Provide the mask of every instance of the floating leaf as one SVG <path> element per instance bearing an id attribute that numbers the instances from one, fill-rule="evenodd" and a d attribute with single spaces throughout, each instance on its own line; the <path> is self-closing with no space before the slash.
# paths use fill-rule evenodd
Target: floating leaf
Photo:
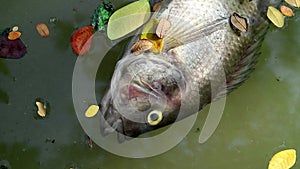
<path id="1" fill-rule="evenodd" d="M 42 102 L 36 101 L 36 105 L 38 109 L 37 114 L 41 117 L 45 117 L 46 115 L 46 108 L 44 104 Z"/>
<path id="2" fill-rule="evenodd" d="M 11 29 L 9 28 L 8 28 L 4 30 L 0 36 L 0 58 L 18 59 L 24 56 L 27 52 L 26 46 L 25 45 L 21 40 L 20 38 L 13 40 L 9 40 L 8 37 Z"/>
<path id="3" fill-rule="evenodd" d="M 141 39 L 143 40 L 140 40 L 134 44 L 133 45 L 131 48 L 131 53 L 135 54 L 133 55 L 138 55 L 145 51 L 149 50 L 153 47 L 153 43 L 151 41 L 146 39 Z"/>
<path id="4" fill-rule="evenodd" d="M 101 2 L 100 4 L 94 12 L 94 14 L 92 18 L 91 24 L 94 28 L 95 31 L 101 31 L 105 29 L 106 24 L 107 24 L 109 19 L 113 12 L 113 7 L 111 3 L 112 2 Z"/>
<path id="5" fill-rule="evenodd" d="M 156 29 L 156 35 L 160 38 L 164 38 L 165 35 L 167 31 L 171 28 L 171 24 L 169 20 L 163 18 L 161 19 L 160 20 Z"/>
<path id="6" fill-rule="evenodd" d="M 89 50 L 91 46 L 92 42 L 91 38 L 94 32 L 94 30 L 92 26 L 86 26 L 82 28 L 81 28 L 74 33 L 71 38 L 71 45 L 73 50 L 75 54 L 80 56 L 86 54 Z"/>
<path id="7" fill-rule="evenodd" d="M 151 39 L 158 38 L 156 34 L 156 29 L 159 23 L 159 21 L 158 20 L 154 18 L 155 19 L 152 19 L 146 24 L 145 25 L 143 28 L 140 38 L 143 39 Z"/>
<path id="8" fill-rule="evenodd" d="M 36 25 L 36 29 L 38 32 L 40 36 L 44 37 L 48 37 L 50 34 L 50 33 L 49 29 L 47 25 L 43 23 L 40 23 Z"/>
<path id="9" fill-rule="evenodd" d="M 286 2 L 290 5 L 296 7 L 300 7 L 300 0 L 285 0 L 285 2 Z"/>
<path id="10" fill-rule="evenodd" d="M 158 37 L 156 34 L 156 30 L 158 26 L 159 22 L 157 19 L 152 19 L 145 25 L 142 31 L 142 33 L 140 37 L 140 39 L 144 40 L 148 40 L 148 41 L 152 42 L 153 46 L 150 50 L 152 52 L 158 54 L 156 53 L 161 53 L 163 47 L 163 43 L 164 43 L 163 39 Z"/>
<path id="11" fill-rule="evenodd" d="M 20 38 L 21 34 L 22 33 L 17 31 L 13 31 L 9 33 L 8 38 L 10 40 L 15 40 L 19 38 Z"/>
<path id="12" fill-rule="evenodd" d="M 236 13 L 233 13 L 230 18 L 231 23 L 234 27 L 242 32 L 246 32 L 248 29 L 248 25 L 247 20 Z"/>
<path id="13" fill-rule="evenodd" d="M 109 20 L 107 30 L 107 34 L 109 39 L 114 40 L 122 37 L 131 32 L 135 30 L 145 23 L 150 17 L 150 5 L 148 1 L 149 0 L 140 0 L 129 4 L 128 5 L 121 8 L 113 13 Z"/>
<path id="14" fill-rule="evenodd" d="M 280 28 L 284 26 L 284 17 L 282 13 L 277 9 L 271 6 L 268 7 L 267 16 L 272 23 L 276 26 Z"/>
<path id="15" fill-rule="evenodd" d="M 282 5 L 280 8 L 281 13 L 286 16 L 290 17 L 294 16 L 293 10 L 290 8 L 286 6 Z"/>
<path id="16" fill-rule="evenodd" d="M 99 106 L 97 105 L 93 105 L 89 106 L 90 107 L 86 110 L 85 115 L 85 116 L 91 118 L 89 117 L 94 117 L 97 113 L 99 109 Z"/>
<path id="17" fill-rule="evenodd" d="M 18 27 L 18 26 L 14 26 L 12 29 L 12 31 L 16 32 L 16 30 L 17 32 L 19 28 Z"/>
<path id="18" fill-rule="evenodd" d="M 277 153 L 273 156 L 269 163 L 268 169 L 289 169 L 295 164 L 296 160 L 296 150 L 292 149 L 287 149 L 289 150 L 284 150 Z"/>

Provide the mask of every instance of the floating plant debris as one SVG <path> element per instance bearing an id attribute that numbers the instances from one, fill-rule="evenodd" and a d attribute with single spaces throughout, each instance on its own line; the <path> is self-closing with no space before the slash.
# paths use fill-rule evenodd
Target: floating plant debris
<path id="1" fill-rule="evenodd" d="M 46 108 L 45 104 L 39 101 L 36 101 L 35 103 L 38 109 L 37 114 L 41 117 L 45 117 L 46 115 Z"/>
<path id="2" fill-rule="evenodd" d="M 107 30 L 107 34 L 109 39 L 114 40 L 122 37 L 135 30 L 144 24 L 150 17 L 150 5 L 148 0 L 141 0 L 134 2 L 127 5 L 119 9 L 113 13 L 108 22 Z"/>
<path id="3" fill-rule="evenodd" d="M 21 34 L 21 32 L 17 31 L 13 31 L 8 34 L 8 39 L 11 40 L 15 40 L 19 38 L 20 38 Z"/>
<path id="4" fill-rule="evenodd" d="M 148 41 L 152 42 L 153 46 L 150 50 L 152 52 L 156 54 L 161 53 L 163 46 L 163 38 L 159 38 L 156 33 L 159 23 L 160 22 L 156 19 L 152 19 L 145 25 L 142 31 L 142 33 L 140 37 L 140 39 L 144 40 L 148 40 Z"/>
<path id="5" fill-rule="evenodd" d="M 292 149 L 286 149 L 288 150 L 284 150 L 277 153 L 273 156 L 269 163 L 268 169 L 289 169 L 295 164 L 296 160 L 296 150 Z"/>
<path id="6" fill-rule="evenodd" d="M 300 6 L 300 0 L 285 0 L 285 2 L 292 6 L 297 7 L 299 8 Z"/>
<path id="7" fill-rule="evenodd" d="M 55 23 L 59 20 L 55 17 L 50 17 L 49 20 L 50 23 Z"/>
<path id="8" fill-rule="evenodd" d="M 92 139 L 88 136 L 88 140 L 87 143 L 89 148 L 93 148 L 93 143 Z"/>
<path id="9" fill-rule="evenodd" d="M 293 10 L 290 8 L 286 6 L 282 5 L 280 8 L 281 13 L 286 16 L 290 17 L 294 16 Z"/>
<path id="10" fill-rule="evenodd" d="M 158 2 L 154 4 L 152 10 L 153 8 L 154 13 L 155 12 L 161 7 L 162 3 L 163 2 Z"/>
<path id="11" fill-rule="evenodd" d="M 94 117 L 97 113 L 99 109 L 99 106 L 97 105 L 93 105 L 89 106 L 90 107 L 86 110 L 85 115 L 85 116 L 91 118 L 89 117 Z"/>
<path id="12" fill-rule="evenodd" d="M 275 7 L 269 6 L 267 12 L 267 16 L 272 23 L 276 26 L 280 28 L 284 26 L 284 17 L 282 13 L 277 9 Z"/>
<path id="13" fill-rule="evenodd" d="M 48 37 L 50 34 L 50 32 L 48 26 L 44 23 L 40 23 L 36 25 L 36 29 L 40 36 L 44 37 Z"/>
<path id="14" fill-rule="evenodd" d="M 233 13 L 230 18 L 230 21 L 233 26 L 237 29 L 242 32 L 246 32 L 248 29 L 248 27 L 247 20 L 236 13 Z"/>
<path id="15" fill-rule="evenodd" d="M 20 36 L 20 34 L 18 33 L 9 35 L 11 32 L 11 28 L 7 28 L 1 33 L 0 34 L 0 58 L 18 59 L 19 58 L 23 57 L 27 52 L 26 46 L 24 44 L 18 36 Z M 19 38 L 16 38 L 17 37 Z"/>
<path id="16" fill-rule="evenodd" d="M 164 35 L 165 37 L 167 31 L 171 28 L 171 24 L 169 20 L 163 18 L 161 19 L 160 20 L 156 29 L 156 35 L 160 38 L 164 38 Z"/>
<path id="17" fill-rule="evenodd" d="M 71 38 L 71 45 L 73 50 L 76 55 L 81 56 L 87 53 L 88 53 L 89 50 L 91 46 L 92 41 L 91 38 L 94 32 L 93 26 L 86 26 L 82 28 L 81 28 L 74 33 L 73 34 Z"/>
<path id="18" fill-rule="evenodd" d="M 107 2 L 103 1 L 105 2 L 101 2 L 99 6 L 98 6 L 94 12 L 92 19 L 91 24 L 94 28 L 95 31 L 100 31 L 105 30 L 105 26 L 107 25 L 109 19 L 113 12 L 113 7 L 111 3 L 112 2 Z"/>
<path id="19" fill-rule="evenodd" d="M 140 40 L 133 44 L 133 46 L 131 48 L 131 53 L 135 54 L 133 55 L 137 55 L 141 54 L 141 53 L 151 49 L 153 47 L 153 43 L 149 40 L 145 39 L 141 39 L 143 40 Z"/>
<path id="20" fill-rule="evenodd" d="M 19 29 L 18 26 L 14 26 L 12 29 L 13 32 L 19 31 L 17 30 Z"/>

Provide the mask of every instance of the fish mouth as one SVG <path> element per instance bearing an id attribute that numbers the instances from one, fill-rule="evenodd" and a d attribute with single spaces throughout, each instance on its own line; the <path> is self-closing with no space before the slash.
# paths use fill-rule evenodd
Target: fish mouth
<path id="1" fill-rule="evenodd" d="M 116 131 L 117 133 L 118 141 L 121 143 L 125 141 L 127 137 L 125 137 L 124 129 L 123 120 L 120 114 L 111 106 L 110 105 L 106 111 L 104 111 L 100 110 L 101 114 L 100 119 L 100 129 L 101 135 L 105 137 L 106 136 Z"/>
<path id="2" fill-rule="evenodd" d="M 157 95 L 148 89 L 144 88 L 137 84 L 133 84 L 128 87 L 127 93 L 122 92 L 128 96 L 126 103 L 130 103 L 124 107 L 120 106 L 119 104 L 113 102 L 119 102 L 116 100 L 111 99 L 113 98 L 106 99 L 106 97 L 110 97 L 108 92 L 107 96 L 104 97 L 102 101 L 102 106 L 100 110 L 101 114 L 100 125 L 100 131 L 102 136 L 106 136 L 116 131 L 117 133 L 118 141 L 121 143 L 125 141 L 125 140 L 129 140 L 136 137 L 142 133 L 142 128 L 146 127 L 146 122 L 145 111 L 148 115 L 147 110 L 151 110 L 151 107 L 145 106 L 147 101 L 147 96 L 154 97 L 158 97 Z M 130 101 L 131 99 L 136 101 L 134 105 Z M 138 108 L 138 104 L 143 105 Z M 125 99 L 127 98 L 122 98 Z"/>

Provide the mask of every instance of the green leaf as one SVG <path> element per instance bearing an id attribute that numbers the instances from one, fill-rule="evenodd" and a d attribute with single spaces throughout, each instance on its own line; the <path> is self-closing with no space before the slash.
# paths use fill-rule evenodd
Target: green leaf
<path id="1" fill-rule="evenodd" d="M 109 19 L 113 12 L 113 6 L 111 2 L 107 2 L 103 1 L 104 2 L 101 2 L 99 6 L 98 6 L 94 12 L 92 19 L 91 24 L 94 28 L 94 30 L 99 31 L 105 30 L 105 26 L 107 25 Z"/>
<path id="2" fill-rule="evenodd" d="M 150 5 L 148 0 L 140 0 L 135 2 L 134 2 L 127 5 L 121 8 L 113 13 L 108 22 L 107 33 L 109 39 L 114 40 L 122 37 L 135 30 L 144 24 L 150 17 Z"/>

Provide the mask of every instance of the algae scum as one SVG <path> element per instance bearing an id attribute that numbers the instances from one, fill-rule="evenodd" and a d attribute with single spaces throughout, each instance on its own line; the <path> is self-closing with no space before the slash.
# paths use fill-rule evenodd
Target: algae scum
<path id="1" fill-rule="evenodd" d="M 272 26 L 265 39 L 256 68 L 244 85 L 228 96 L 224 113 L 221 122 L 213 136 L 204 144 L 198 144 L 199 129 L 204 123 L 209 107 L 205 108 L 199 115 L 193 128 L 186 138 L 178 145 L 164 154 L 150 158 L 142 159 L 132 159 L 116 156 L 104 150 L 91 142 L 81 127 L 75 114 L 72 98 L 72 75 L 77 56 L 73 53 L 70 43 L 70 37 L 76 30 L 90 24 L 92 14 L 100 2 L 91 0 L 81 1 L 58 0 L 44 1 L 25 0 L 27 1 L 6 1 L 0 7 L 1 20 L 0 25 L 0 30 L 17 25 L 22 33 L 21 38 L 27 48 L 27 53 L 22 59 L 0 59 L 0 168 L 10 168 L 51 169 L 56 168 L 71 169 L 118 169 L 141 168 L 172 168 L 176 169 L 187 168 L 216 169 L 267 168 L 269 161 L 275 153 L 285 149 L 293 148 L 299 151 L 300 145 L 300 94 L 299 83 L 300 61 L 299 57 L 300 33 L 299 12 L 295 12 L 295 16 L 285 20 L 285 25 L 281 30 Z M 107 55 L 100 69 L 108 72 L 97 75 L 96 87 L 98 95 L 103 95 L 113 71 L 113 66 L 122 54 L 121 50 L 125 48 L 126 43 L 122 42 L 111 50 Z M 46 38 L 41 37 L 37 32 L 36 27 L 37 23 L 45 23 L 50 31 L 50 36 Z M 38 116 L 35 102 L 38 100 L 46 104 L 46 117 Z M 126 0 L 122 1 L 114 0 L 113 4 L 117 9 L 133 1 Z M 51 18 L 57 18 L 56 22 L 50 22 Z M 296 162 L 294 168 L 298 168 L 300 163 Z"/>

